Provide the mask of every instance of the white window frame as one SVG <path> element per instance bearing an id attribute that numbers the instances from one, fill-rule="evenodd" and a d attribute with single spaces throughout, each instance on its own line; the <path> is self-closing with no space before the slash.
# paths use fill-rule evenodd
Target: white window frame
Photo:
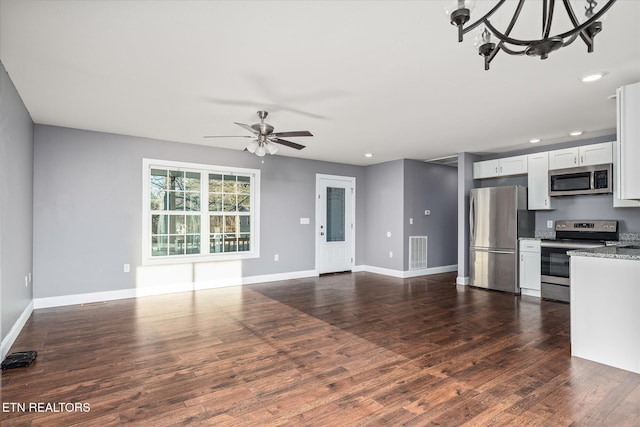
<path id="1" fill-rule="evenodd" d="M 256 258 L 260 258 L 260 169 L 241 168 L 174 161 L 143 158 L 142 177 L 143 204 L 142 215 L 142 265 L 176 264 L 200 262 L 223 261 Z M 251 209 L 251 250 L 243 252 L 223 253 L 208 253 L 159 256 L 151 256 L 151 218 L 150 197 L 150 175 L 151 169 L 168 169 L 180 171 L 195 172 L 201 173 L 201 208 L 200 212 L 201 222 L 201 250 L 208 250 L 209 242 L 208 177 L 209 173 L 220 174 L 234 174 L 249 175 L 251 179 L 250 205 Z"/>

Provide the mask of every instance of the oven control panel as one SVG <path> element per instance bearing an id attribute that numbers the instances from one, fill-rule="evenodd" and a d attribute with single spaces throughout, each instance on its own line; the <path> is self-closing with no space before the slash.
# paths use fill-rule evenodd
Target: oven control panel
<path id="1" fill-rule="evenodd" d="M 618 222 L 615 220 L 606 220 L 584 221 L 563 220 L 561 221 L 556 221 L 555 230 L 558 231 L 570 231 L 578 233 L 583 232 L 617 232 Z"/>

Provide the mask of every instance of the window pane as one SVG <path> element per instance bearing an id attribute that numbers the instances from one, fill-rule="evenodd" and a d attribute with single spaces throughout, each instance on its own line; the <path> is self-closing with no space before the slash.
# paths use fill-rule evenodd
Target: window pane
<path id="1" fill-rule="evenodd" d="M 232 175 L 224 175 L 223 188 L 225 193 L 236 193 L 237 189 L 236 184 L 236 177 Z"/>
<path id="2" fill-rule="evenodd" d="M 187 235 L 186 238 L 186 253 L 189 254 L 196 254 L 200 253 L 200 236 L 198 235 Z"/>
<path id="3" fill-rule="evenodd" d="M 152 234 L 156 235 L 163 234 L 168 234 L 168 217 L 165 215 L 152 215 L 152 225 L 151 230 Z"/>
<path id="4" fill-rule="evenodd" d="M 168 170 L 152 169 L 151 170 L 150 188 L 151 192 L 163 190 L 167 190 L 167 178 Z"/>
<path id="5" fill-rule="evenodd" d="M 236 198 L 236 194 L 224 194 L 223 199 L 223 210 L 226 212 L 235 212 L 237 211 Z"/>
<path id="6" fill-rule="evenodd" d="M 185 215 L 169 215 L 169 234 L 185 234 Z"/>
<path id="7" fill-rule="evenodd" d="M 249 194 L 250 192 L 250 177 L 244 176 L 238 176 L 237 179 L 237 192 L 243 194 Z"/>
<path id="8" fill-rule="evenodd" d="M 212 212 L 221 212 L 222 210 L 223 198 L 222 194 L 210 194 L 209 197 L 209 211 Z"/>
<path id="9" fill-rule="evenodd" d="M 184 180 L 185 184 L 185 190 L 190 191 L 195 191 L 199 192 L 200 190 L 200 173 L 194 172 L 187 172 L 186 171 Z"/>
<path id="10" fill-rule="evenodd" d="M 190 211 L 199 211 L 200 209 L 200 193 L 192 192 L 189 192 L 185 193 L 185 210 Z"/>
<path id="11" fill-rule="evenodd" d="M 345 188 L 335 188 L 327 187 L 326 201 L 327 205 L 326 217 L 327 225 L 327 233 L 326 242 L 332 242 L 345 241 Z"/>
<path id="12" fill-rule="evenodd" d="M 224 247 L 223 251 L 226 252 L 237 252 L 237 248 L 238 240 L 236 235 L 230 234 L 225 234 L 224 237 Z"/>
<path id="13" fill-rule="evenodd" d="M 237 201 L 237 210 L 240 212 L 249 212 L 250 210 L 250 195 L 246 194 L 238 194 Z"/>
<path id="14" fill-rule="evenodd" d="M 169 236 L 169 255 L 181 255 L 185 253 L 185 236 Z"/>
<path id="15" fill-rule="evenodd" d="M 209 174 L 209 192 L 212 193 L 221 193 L 222 191 L 222 175 L 218 174 Z"/>
<path id="16" fill-rule="evenodd" d="M 170 170 L 169 173 L 169 189 L 172 190 L 184 190 L 184 172 L 178 171 L 174 171 Z"/>
<path id="17" fill-rule="evenodd" d="M 239 215 L 239 226 L 240 230 L 238 230 L 242 233 L 248 233 L 251 231 L 250 228 L 250 216 L 245 215 L 241 215 L 240 217 Z"/>
<path id="18" fill-rule="evenodd" d="M 162 190 L 151 190 L 150 195 L 150 210 L 164 210 L 167 204 L 167 193 Z"/>
<path id="19" fill-rule="evenodd" d="M 241 252 L 246 251 L 250 251 L 250 234 L 241 234 L 239 235 L 238 244 L 238 251 Z"/>
<path id="20" fill-rule="evenodd" d="M 214 216 L 210 216 L 210 232 L 213 233 L 222 233 L 223 229 L 223 216 L 219 215 L 212 215 Z"/>
<path id="21" fill-rule="evenodd" d="M 169 191 L 168 194 L 168 205 L 165 210 L 184 210 L 184 192 L 179 192 Z"/>
<path id="22" fill-rule="evenodd" d="M 186 233 L 189 234 L 199 234 L 200 232 L 200 216 L 188 215 L 190 216 L 186 216 Z"/>
<path id="23" fill-rule="evenodd" d="M 152 256 L 166 256 L 168 253 L 167 237 L 152 237 Z"/>
<path id="24" fill-rule="evenodd" d="M 221 234 L 213 234 L 210 238 L 210 253 L 219 253 L 223 252 L 223 235 Z"/>
<path id="25" fill-rule="evenodd" d="M 224 233 L 234 233 L 234 235 L 237 231 L 237 217 L 235 216 L 225 216 L 224 219 Z"/>

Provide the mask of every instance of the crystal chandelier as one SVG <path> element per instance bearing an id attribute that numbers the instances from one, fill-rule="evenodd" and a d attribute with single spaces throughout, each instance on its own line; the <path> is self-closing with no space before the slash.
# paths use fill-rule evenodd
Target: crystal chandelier
<path id="1" fill-rule="evenodd" d="M 503 51 L 511 55 L 519 55 L 538 56 L 542 59 L 546 59 L 550 53 L 574 42 L 579 36 L 587 46 L 588 53 L 593 52 L 595 36 L 602 30 L 602 23 L 600 19 L 617 0 L 600 0 L 604 5 L 600 8 L 597 0 L 584 0 L 584 18 L 581 22 L 571 4 L 571 0 L 562 0 L 564 8 L 573 28 L 567 31 L 551 36 L 551 30 L 556 4 L 555 0 L 536 0 L 542 6 L 542 15 L 541 38 L 534 40 L 524 40 L 511 37 L 510 34 L 520 15 L 526 0 L 518 0 L 513 14 L 505 30 L 501 32 L 492 24 L 491 19 L 504 5 L 507 0 L 500 0 L 485 14 L 473 23 L 465 26 L 471 19 L 471 11 L 475 3 L 475 0 L 453 0 L 453 7 L 446 11 L 450 17 L 451 24 L 458 27 L 458 41 L 462 43 L 463 35 L 483 25 L 478 42 L 478 52 L 484 59 L 485 70 L 489 69 L 490 63 L 499 51 Z"/>

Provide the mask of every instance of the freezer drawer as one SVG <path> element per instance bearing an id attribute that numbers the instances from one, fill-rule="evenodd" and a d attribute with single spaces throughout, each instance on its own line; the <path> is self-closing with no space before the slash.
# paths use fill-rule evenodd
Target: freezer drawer
<path id="1" fill-rule="evenodd" d="M 517 256 L 515 251 L 471 248 L 470 253 L 470 285 L 472 286 L 519 294 L 520 290 L 518 285 L 517 268 Z"/>

